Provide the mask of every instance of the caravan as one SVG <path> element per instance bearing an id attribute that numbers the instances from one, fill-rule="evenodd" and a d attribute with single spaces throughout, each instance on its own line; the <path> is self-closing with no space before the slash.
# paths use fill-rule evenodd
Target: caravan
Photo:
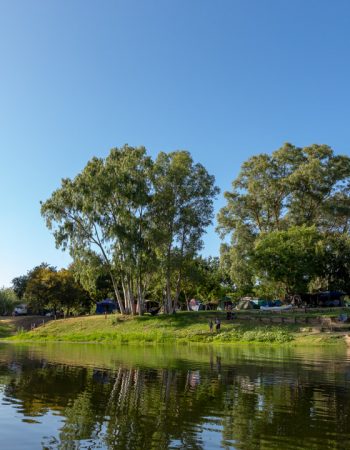
<path id="1" fill-rule="evenodd" d="M 27 305 L 23 304 L 16 306 L 14 310 L 14 315 L 16 316 L 23 315 L 27 315 L 28 313 Z"/>

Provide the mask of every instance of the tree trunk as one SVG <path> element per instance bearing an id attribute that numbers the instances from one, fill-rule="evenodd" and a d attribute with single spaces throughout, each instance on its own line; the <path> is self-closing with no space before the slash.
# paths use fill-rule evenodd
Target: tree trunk
<path id="1" fill-rule="evenodd" d="M 125 314 L 125 309 L 123 301 L 120 295 L 120 293 L 115 279 L 111 271 L 109 271 L 110 276 L 113 286 L 114 291 L 117 299 L 118 304 L 121 314 Z"/>
<path id="2" fill-rule="evenodd" d="M 171 270 L 170 266 L 171 262 L 171 243 L 168 247 L 167 254 L 167 262 L 166 283 L 166 305 L 165 312 L 168 314 L 172 312 L 172 308 L 171 287 Z"/>
<path id="3" fill-rule="evenodd" d="M 180 269 L 177 282 L 176 289 L 176 293 L 175 293 L 173 309 L 175 312 L 175 310 L 178 305 L 178 300 L 180 295 L 181 289 L 181 283 L 182 279 L 181 268 Z"/>
<path id="4" fill-rule="evenodd" d="M 185 298 L 186 303 L 187 311 L 190 311 L 189 302 L 188 296 L 187 296 L 186 292 L 184 292 Z"/>
<path id="5" fill-rule="evenodd" d="M 122 282 L 122 286 L 124 299 L 126 314 L 130 314 L 131 312 L 131 307 L 129 291 L 127 285 L 127 284 L 123 279 Z"/>
<path id="6" fill-rule="evenodd" d="M 138 300 L 137 298 L 138 304 L 138 313 L 140 316 L 143 315 L 144 311 L 143 297 L 142 292 L 141 281 L 139 280 L 137 288 L 138 292 Z"/>
<path id="7" fill-rule="evenodd" d="M 127 287 L 128 289 L 130 305 L 131 310 L 131 314 L 134 315 L 136 314 L 135 300 L 134 295 L 132 290 L 132 286 L 130 278 L 129 277 Z"/>

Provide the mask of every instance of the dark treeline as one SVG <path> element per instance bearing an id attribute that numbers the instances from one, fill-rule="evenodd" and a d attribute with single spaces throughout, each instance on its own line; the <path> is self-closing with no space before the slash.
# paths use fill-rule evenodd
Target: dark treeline
<path id="1" fill-rule="evenodd" d="M 72 310 L 87 309 L 97 300 L 113 296 L 124 314 L 144 313 L 146 300 L 157 300 L 167 314 L 179 307 L 185 308 L 190 298 L 195 297 L 207 302 L 215 301 L 227 294 L 236 297 L 251 295 L 272 298 L 324 290 L 350 290 L 350 245 L 349 228 L 350 206 L 350 157 L 336 155 L 327 145 L 314 145 L 302 148 L 287 144 L 270 155 L 260 154 L 252 157 L 243 164 L 230 192 L 225 192 L 226 204 L 218 214 L 218 232 L 226 240 L 220 250 L 220 258 L 200 256 L 203 235 L 213 219 L 213 203 L 219 192 L 214 179 L 201 164 L 195 163 L 187 151 L 160 153 L 154 161 L 143 147 L 136 148 L 128 146 L 112 149 L 107 158 L 93 158 L 74 179 L 63 179 L 61 185 L 41 206 L 41 212 L 54 236 L 57 247 L 69 251 L 73 261 L 68 269 L 59 271 L 45 264 L 14 280 L 14 288 L 19 297 L 32 300 L 37 306 Z M 23 291 L 20 284 L 29 280 Z"/>

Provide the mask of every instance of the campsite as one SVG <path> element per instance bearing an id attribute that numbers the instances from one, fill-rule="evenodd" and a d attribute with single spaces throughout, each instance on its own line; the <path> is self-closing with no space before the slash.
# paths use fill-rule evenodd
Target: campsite
<path id="1" fill-rule="evenodd" d="M 0 0 L 0 162 L 1 221 L 0 226 L 0 450 L 350 450 L 350 57 L 350 0 L 63 0 Z"/>

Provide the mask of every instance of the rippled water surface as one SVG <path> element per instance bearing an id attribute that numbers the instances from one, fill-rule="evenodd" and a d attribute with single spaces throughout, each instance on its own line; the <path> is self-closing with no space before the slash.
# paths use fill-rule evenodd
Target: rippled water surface
<path id="1" fill-rule="evenodd" d="M 17 449 L 208 449 L 350 449 L 350 355 L 345 350 L 246 348 L 174 346 L 144 347 L 127 346 L 113 347 L 90 345 L 23 345 L 0 344 L 0 448 L 8 450 Z"/>

